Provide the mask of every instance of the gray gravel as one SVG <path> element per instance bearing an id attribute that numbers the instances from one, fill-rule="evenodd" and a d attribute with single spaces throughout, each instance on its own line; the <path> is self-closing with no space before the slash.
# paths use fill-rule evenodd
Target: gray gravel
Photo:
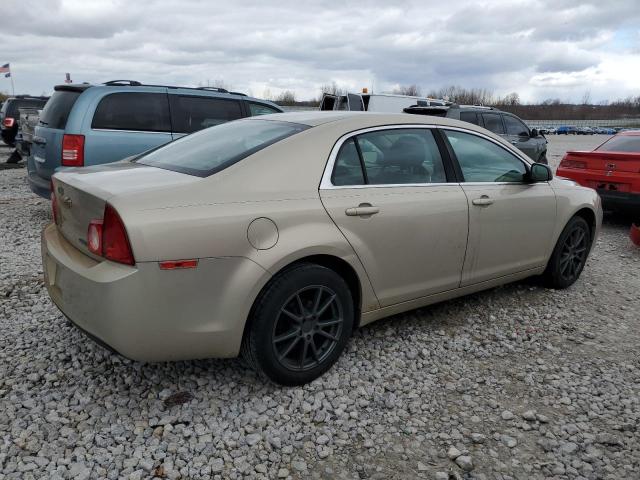
<path id="1" fill-rule="evenodd" d="M 640 251 L 628 241 L 628 224 L 609 218 L 580 281 L 567 291 L 546 290 L 526 281 L 401 315 L 360 329 L 336 366 L 322 378 L 302 388 L 279 388 L 261 381 L 238 360 L 137 364 L 106 352 L 73 329 L 51 303 L 43 286 L 38 233 L 49 220 L 49 204 L 28 192 L 22 170 L 0 170 L 0 478 L 21 479 L 265 478 L 571 479 L 632 479 L 640 472 L 640 296 Z M 593 137 L 551 137 L 550 162 L 555 165 L 565 148 L 586 148 L 599 140 Z M 0 160 L 9 150 L 0 148 Z"/>

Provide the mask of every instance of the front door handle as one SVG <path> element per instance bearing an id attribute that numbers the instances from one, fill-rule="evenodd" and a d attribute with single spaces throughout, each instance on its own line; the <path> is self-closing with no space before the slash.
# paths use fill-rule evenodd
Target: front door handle
<path id="1" fill-rule="evenodd" d="M 368 203 L 362 203 L 357 207 L 353 207 L 345 209 L 345 214 L 348 216 L 356 216 L 367 217 L 379 213 L 379 208 L 372 205 Z"/>
<path id="2" fill-rule="evenodd" d="M 479 198 L 472 200 L 472 204 L 479 206 L 488 206 L 493 204 L 494 200 L 485 195 L 484 195 Z"/>

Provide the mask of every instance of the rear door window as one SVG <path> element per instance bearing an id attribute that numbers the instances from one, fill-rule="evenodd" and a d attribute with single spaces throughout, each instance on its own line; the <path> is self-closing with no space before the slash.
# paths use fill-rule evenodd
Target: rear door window
<path id="1" fill-rule="evenodd" d="M 137 93 L 124 92 L 109 94 L 102 98 L 95 112 L 92 123 L 92 128 L 100 129 L 159 132 L 171 132 L 171 127 L 167 95 L 163 93 Z"/>
<path id="2" fill-rule="evenodd" d="M 281 113 L 280 111 L 268 105 L 251 102 L 249 102 L 249 108 L 251 116 L 257 116 L 261 115 L 277 113 Z"/>
<path id="3" fill-rule="evenodd" d="M 505 131 L 501 116 L 502 115 L 491 113 L 485 113 L 481 116 L 483 116 L 484 124 L 485 128 L 496 134 L 505 134 Z"/>
<path id="4" fill-rule="evenodd" d="M 47 103 L 41 113 L 39 121 L 41 125 L 55 129 L 65 129 L 68 118 L 72 108 L 81 92 L 73 91 L 56 91 Z"/>
<path id="5" fill-rule="evenodd" d="M 173 131 L 177 133 L 191 133 L 206 128 L 222 124 L 242 117 L 242 111 L 240 101 L 223 99 L 210 97 L 205 97 L 178 95 L 170 95 L 171 107 L 171 116 L 173 127 Z"/>
<path id="6" fill-rule="evenodd" d="M 474 112 L 460 112 L 460 120 L 463 121 L 477 125 L 480 125 L 477 114 Z"/>

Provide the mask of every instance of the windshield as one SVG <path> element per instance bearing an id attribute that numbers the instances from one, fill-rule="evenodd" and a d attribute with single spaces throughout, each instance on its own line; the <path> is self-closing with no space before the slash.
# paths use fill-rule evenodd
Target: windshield
<path id="1" fill-rule="evenodd" d="M 214 174 L 266 147 L 304 130 L 310 127 L 304 125 L 280 121 L 260 120 L 238 120 L 202 130 L 174 141 L 158 149 L 150 151 L 137 159 L 138 163 L 188 174 L 204 177 Z"/>
<path id="2" fill-rule="evenodd" d="M 640 135 L 622 135 L 613 137 L 600 146 L 596 150 L 600 151 L 617 152 L 627 152 L 640 153 Z"/>

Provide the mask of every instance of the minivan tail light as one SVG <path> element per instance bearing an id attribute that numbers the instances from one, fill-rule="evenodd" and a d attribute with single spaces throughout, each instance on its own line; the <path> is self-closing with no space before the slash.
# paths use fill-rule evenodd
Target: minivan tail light
<path id="1" fill-rule="evenodd" d="M 62 147 L 62 166 L 71 166 L 75 167 L 80 166 L 84 166 L 84 147 L 85 139 L 84 135 L 76 135 L 66 134 L 63 136 Z"/>
<path id="2" fill-rule="evenodd" d="M 123 223 L 118 213 L 108 202 L 105 207 L 104 215 L 102 223 L 102 243 L 101 248 L 103 257 L 116 262 L 134 266 L 135 262 L 127 233 Z"/>
<path id="3" fill-rule="evenodd" d="M 5 117 L 3 121 L 3 125 L 8 128 L 9 128 L 13 127 L 15 123 L 15 119 L 12 117 Z"/>

